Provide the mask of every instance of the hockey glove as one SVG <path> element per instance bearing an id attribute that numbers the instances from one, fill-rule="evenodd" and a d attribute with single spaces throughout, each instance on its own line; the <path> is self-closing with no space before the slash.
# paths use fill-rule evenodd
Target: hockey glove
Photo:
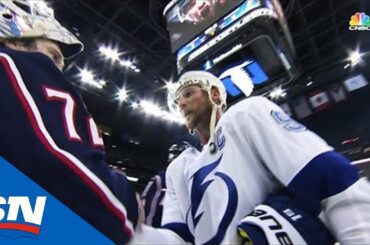
<path id="1" fill-rule="evenodd" d="M 331 245 L 335 243 L 334 237 L 330 233 L 322 221 L 318 217 L 317 206 L 314 208 L 307 208 L 307 202 L 303 203 L 304 202 L 285 193 L 280 193 L 268 196 L 264 203 L 255 207 L 254 211 L 239 222 L 238 229 L 238 234 L 242 241 L 242 244 L 252 245 L 275 244 L 282 244 L 286 245 L 291 244 L 329 244 Z"/>

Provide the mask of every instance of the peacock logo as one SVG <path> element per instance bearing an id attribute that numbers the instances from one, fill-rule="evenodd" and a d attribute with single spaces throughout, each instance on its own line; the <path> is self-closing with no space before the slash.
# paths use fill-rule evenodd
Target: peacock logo
<path id="1" fill-rule="evenodd" d="M 362 12 L 356 12 L 355 14 L 351 16 L 351 18 L 349 22 L 349 30 L 354 31 L 361 31 L 370 30 L 370 20 L 369 16 Z"/>

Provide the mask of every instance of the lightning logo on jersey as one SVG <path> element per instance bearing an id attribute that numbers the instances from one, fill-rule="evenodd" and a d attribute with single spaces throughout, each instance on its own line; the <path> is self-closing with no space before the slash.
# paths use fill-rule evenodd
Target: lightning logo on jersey
<path id="1" fill-rule="evenodd" d="M 227 175 L 221 172 L 214 173 L 214 177 L 210 180 L 204 181 L 210 174 L 220 163 L 222 159 L 222 154 L 216 161 L 203 167 L 196 172 L 192 177 L 193 181 L 191 189 L 191 201 L 192 205 L 191 210 L 192 220 L 195 228 L 196 228 L 205 211 L 199 213 L 198 211 L 204 195 L 208 187 L 213 183 L 216 178 L 220 178 L 225 184 L 227 188 L 228 192 L 228 198 L 227 206 L 220 222 L 216 233 L 211 239 L 203 244 L 219 244 L 223 239 L 225 235 L 226 231 L 232 220 L 235 214 L 237 206 L 238 200 L 238 196 L 236 186 L 233 180 Z"/>

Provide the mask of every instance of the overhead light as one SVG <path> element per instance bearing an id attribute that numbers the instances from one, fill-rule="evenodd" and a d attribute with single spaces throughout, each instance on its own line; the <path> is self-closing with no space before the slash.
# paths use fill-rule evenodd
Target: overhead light
<path id="1" fill-rule="evenodd" d="M 126 176 L 129 181 L 134 182 L 138 182 L 139 178 L 138 177 Z"/>
<path id="2" fill-rule="evenodd" d="M 130 67 L 132 64 L 132 62 L 128 60 L 120 60 L 120 65 L 127 67 Z"/>
<path id="3" fill-rule="evenodd" d="M 98 81 L 98 84 L 102 85 L 100 86 L 105 86 L 107 83 L 107 81 L 101 79 L 101 80 Z"/>
<path id="4" fill-rule="evenodd" d="M 185 124 L 185 119 L 184 119 L 181 117 L 179 117 L 169 112 L 165 112 L 164 116 L 162 117 L 165 119 L 170 122 L 181 124 Z"/>
<path id="5" fill-rule="evenodd" d="M 140 105 L 144 112 L 148 114 L 150 114 L 156 116 L 161 116 L 162 112 L 162 109 L 161 111 L 160 107 L 149 101 L 144 100 L 140 102 Z"/>
<path id="6" fill-rule="evenodd" d="M 118 98 L 120 102 L 125 101 L 127 100 L 128 96 L 128 94 L 125 88 L 121 88 L 118 92 L 118 94 L 117 92 Z"/>
<path id="7" fill-rule="evenodd" d="M 345 65 L 344 68 L 345 69 L 347 69 L 350 65 L 350 63 L 349 63 Z"/>
<path id="8" fill-rule="evenodd" d="M 278 87 L 276 88 L 269 93 L 271 94 L 269 94 L 271 98 L 275 99 L 281 97 L 286 95 L 285 89 L 284 91 L 281 87 Z M 284 94 L 285 92 L 285 95 Z"/>
<path id="9" fill-rule="evenodd" d="M 166 82 L 166 85 L 165 85 L 168 91 L 172 91 L 176 88 L 176 84 L 172 82 Z"/>
<path id="10" fill-rule="evenodd" d="M 108 47 L 104 46 L 100 46 L 99 48 L 99 52 L 106 58 L 110 60 L 115 61 L 119 60 L 120 55 L 117 49 L 115 48 Z"/>
<path id="11" fill-rule="evenodd" d="M 348 139 L 341 142 L 341 145 L 352 143 L 357 142 L 355 141 L 359 140 L 358 136 L 357 138 Z"/>
<path id="12" fill-rule="evenodd" d="M 169 112 L 170 111 L 162 110 L 160 107 L 149 101 L 144 100 L 140 102 L 140 106 L 143 111 L 148 114 L 164 119 L 170 122 L 176 122 L 174 123 L 184 124 L 185 122 L 182 118 L 178 117 L 175 115 Z"/>
<path id="13" fill-rule="evenodd" d="M 116 145 L 112 145 L 112 148 L 116 148 L 117 146 Z"/>
<path id="14" fill-rule="evenodd" d="M 354 51 L 354 52 L 350 54 L 351 65 L 353 66 L 359 63 L 361 58 L 361 54 L 357 51 Z"/>
<path id="15" fill-rule="evenodd" d="M 134 69 L 135 72 L 138 73 L 141 71 L 139 68 Z"/>
<path id="16" fill-rule="evenodd" d="M 133 109 L 137 109 L 139 107 L 139 103 L 135 102 L 133 102 L 132 101 L 131 106 Z"/>
<path id="17" fill-rule="evenodd" d="M 205 70 L 209 70 L 212 66 L 212 62 L 209 60 L 208 59 L 204 66 Z"/>
<path id="18" fill-rule="evenodd" d="M 80 74 L 79 75 L 82 81 L 88 83 L 90 83 L 94 81 L 94 77 L 93 72 L 84 68 L 85 69 L 80 70 Z"/>
<path id="19" fill-rule="evenodd" d="M 92 85 L 96 87 L 102 89 L 106 82 L 104 80 L 96 81 L 95 78 L 94 74 L 92 71 L 85 68 L 81 69 L 79 69 L 80 71 L 79 76 L 82 82 L 86 84 Z"/>
<path id="20" fill-rule="evenodd" d="M 306 86 L 310 86 L 314 83 L 311 81 L 310 81 L 306 84 Z"/>

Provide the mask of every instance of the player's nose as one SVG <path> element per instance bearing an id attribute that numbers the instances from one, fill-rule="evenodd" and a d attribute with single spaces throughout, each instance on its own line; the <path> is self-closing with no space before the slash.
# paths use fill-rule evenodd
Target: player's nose
<path id="1" fill-rule="evenodd" d="M 187 100 L 185 99 L 181 96 L 179 99 L 179 107 L 181 112 L 183 112 L 187 106 Z"/>

